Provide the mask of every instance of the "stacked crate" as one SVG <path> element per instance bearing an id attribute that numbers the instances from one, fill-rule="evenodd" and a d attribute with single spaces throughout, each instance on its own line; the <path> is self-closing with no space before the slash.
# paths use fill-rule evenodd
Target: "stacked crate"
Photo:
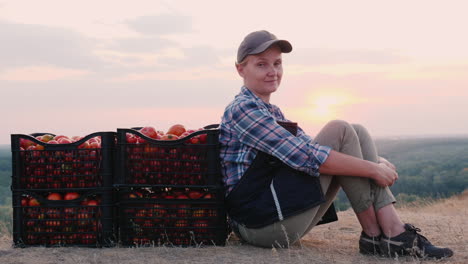
<path id="1" fill-rule="evenodd" d="M 15 245 L 22 246 L 32 245 L 55 246 L 110 246 L 114 244 L 115 238 L 112 185 L 116 136 L 115 132 L 98 132 L 89 135 L 75 142 L 63 144 L 51 144 L 40 141 L 35 137 L 46 134 L 24 135 L 18 134 L 11 135 L 12 161 L 13 225 L 13 238 Z M 89 145 L 90 141 L 100 143 Z"/>
<path id="2" fill-rule="evenodd" d="M 135 129 L 117 129 L 116 176 L 116 187 L 118 191 L 118 215 L 119 235 L 121 244 L 126 246 L 143 245 L 172 245 L 181 246 L 224 245 L 227 235 L 226 213 L 224 207 L 224 193 L 221 180 L 219 157 L 219 130 L 214 128 L 207 128 L 176 140 L 155 140 L 144 135 Z"/>

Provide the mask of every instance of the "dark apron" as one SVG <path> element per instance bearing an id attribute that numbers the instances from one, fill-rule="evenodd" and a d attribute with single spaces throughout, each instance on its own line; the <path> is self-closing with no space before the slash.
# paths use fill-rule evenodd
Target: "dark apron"
<path id="1" fill-rule="evenodd" d="M 306 210 L 317 206 L 325 202 L 325 200 L 318 177 L 315 177 L 294 169 L 285 164 L 277 158 L 263 152 L 259 151 L 254 160 L 235 187 L 226 198 L 226 204 L 229 217 L 234 220 L 237 224 L 241 224 L 249 228 L 258 228 L 266 226 L 282 220 L 290 216 L 298 214 Z M 335 208 L 332 204 L 322 219 L 319 224 L 331 222 L 337 220 Z M 297 134 L 297 123 L 277 122 L 294 135 Z"/>

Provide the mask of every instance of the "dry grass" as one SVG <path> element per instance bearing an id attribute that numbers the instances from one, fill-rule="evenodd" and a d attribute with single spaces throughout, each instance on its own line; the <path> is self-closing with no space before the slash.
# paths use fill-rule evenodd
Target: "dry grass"
<path id="1" fill-rule="evenodd" d="M 419 227 L 423 230 L 423 234 L 435 244 L 448 246 L 454 250 L 455 254 L 452 258 L 441 260 L 418 260 L 410 257 L 395 259 L 391 259 L 363 256 L 358 253 L 357 241 L 360 233 L 360 227 L 352 211 L 339 212 L 339 222 L 316 227 L 298 243 L 287 249 L 266 249 L 245 245 L 241 245 L 235 237 L 231 237 L 226 247 L 182 248 L 159 247 L 141 248 L 105 248 L 101 249 L 85 248 L 46 248 L 42 247 L 20 248 L 12 248 L 11 236 L 3 234 L 0 240 L 0 263 L 9 264 L 35 263 L 39 264 L 64 263 L 94 263 L 98 264 L 141 263 L 266 263 L 270 264 L 279 263 L 419 263 L 468 263 L 468 190 L 461 195 L 437 202 L 421 205 L 415 205 L 399 208 L 402 219 Z"/>

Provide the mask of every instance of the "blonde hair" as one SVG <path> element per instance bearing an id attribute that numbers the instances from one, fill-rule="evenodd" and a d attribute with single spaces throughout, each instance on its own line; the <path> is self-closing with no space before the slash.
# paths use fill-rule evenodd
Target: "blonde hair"
<path id="1" fill-rule="evenodd" d="M 250 56 L 246 56 L 241 62 L 235 62 L 235 65 L 238 66 L 245 66 L 247 64 L 248 60 L 248 57 Z"/>

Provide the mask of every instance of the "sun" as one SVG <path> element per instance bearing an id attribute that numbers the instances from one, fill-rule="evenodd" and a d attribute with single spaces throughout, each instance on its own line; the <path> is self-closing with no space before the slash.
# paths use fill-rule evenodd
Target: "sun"
<path id="1" fill-rule="evenodd" d="M 354 96 L 349 92 L 342 89 L 333 89 L 329 87 L 326 89 L 311 91 L 305 94 L 303 103 L 288 109 L 288 115 L 290 115 L 297 120 L 302 120 L 311 124 L 322 124 L 335 119 L 341 119 L 348 120 L 349 114 L 353 111 L 351 107 L 362 100 Z"/>
<path id="2" fill-rule="evenodd" d="M 310 109 L 308 114 L 314 119 L 319 120 L 329 120 L 337 118 L 339 114 L 339 110 L 340 110 L 342 106 L 348 104 L 350 100 L 349 96 L 339 93 L 325 93 L 321 94 L 317 94 L 310 96 L 308 102 Z"/>
<path id="3" fill-rule="evenodd" d="M 315 108 L 313 108 L 313 110 L 317 115 L 322 116 L 327 116 L 331 115 L 333 110 L 333 106 L 338 104 L 338 99 L 337 97 L 329 96 L 321 96 L 316 99 L 314 103 Z"/>

